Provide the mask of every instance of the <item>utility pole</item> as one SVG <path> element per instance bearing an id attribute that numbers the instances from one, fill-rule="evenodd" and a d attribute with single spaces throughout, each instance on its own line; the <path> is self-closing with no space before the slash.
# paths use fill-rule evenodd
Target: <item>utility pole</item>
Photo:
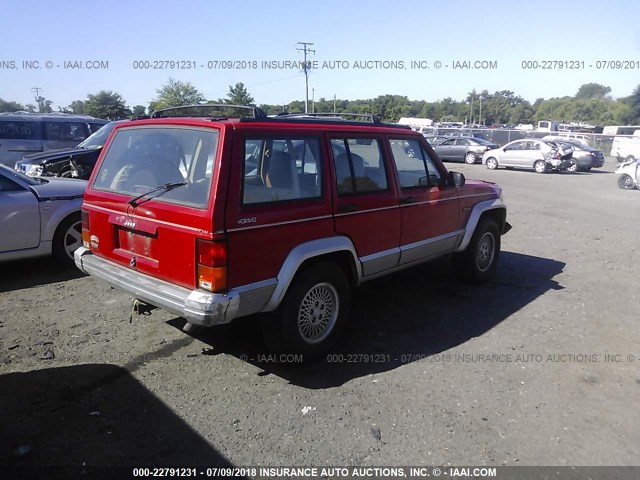
<path id="1" fill-rule="evenodd" d="M 482 122 L 482 125 L 484 125 L 484 122 L 482 120 L 482 101 L 483 99 L 482 94 L 479 98 L 480 102 L 479 113 L 479 122 Z"/>
<path id="2" fill-rule="evenodd" d="M 35 98 L 37 103 L 40 96 L 40 91 L 43 90 L 41 87 L 33 87 L 32 86 L 31 91 L 35 93 Z"/>
<path id="3" fill-rule="evenodd" d="M 333 111 L 334 115 L 336 112 L 336 94 L 334 94 Z"/>
<path id="4" fill-rule="evenodd" d="M 307 53 L 315 53 L 315 50 L 308 48 L 314 43 L 304 42 L 297 42 L 297 44 L 302 45 L 302 48 L 297 48 L 298 51 L 304 51 L 304 68 L 303 68 L 305 75 L 305 113 L 308 113 L 308 77 L 309 65 L 307 61 Z"/>
<path id="5" fill-rule="evenodd" d="M 315 113 L 315 90 L 312 86 L 312 113 Z"/>

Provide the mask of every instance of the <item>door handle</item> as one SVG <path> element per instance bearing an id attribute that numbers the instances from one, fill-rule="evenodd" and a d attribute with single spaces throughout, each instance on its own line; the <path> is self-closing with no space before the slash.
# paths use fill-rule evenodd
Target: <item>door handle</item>
<path id="1" fill-rule="evenodd" d="M 411 196 L 408 197 L 404 197 L 400 199 L 400 203 L 401 205 L 417 203 L 415 197 Z"/>
<path id="2" fill-rule="evenodd" d="M 340 213 L 343 213 L 354 212 L 358 210 L 358 207 L 354 204 L 342 204 L 344 205 L 340 205 L 339 210 Z"/>

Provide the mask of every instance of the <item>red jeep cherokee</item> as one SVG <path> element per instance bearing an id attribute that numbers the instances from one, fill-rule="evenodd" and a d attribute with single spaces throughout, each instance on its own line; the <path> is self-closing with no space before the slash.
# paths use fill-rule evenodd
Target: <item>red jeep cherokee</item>
<path id="1" fill-rule="evenodd" d="M 82 209 L 83 247 L 76 251 L 75 262 L 81 270 L 133 295 L 138 301 L 173 312 L 195 325 L 213 326 L 259 312 L 269 313 L 262 322 L 266 340 L 272 349 L 314 356 L 329 349 L 349 316 L 350 290 L 360 283 L 440 256 L 452 254 L 455 269 L 467 280 L 484 281 L 494 273 L 500 249 L 500 236 L 510 228 L 498 185 L 477 181 L 465 181 L 463 174 L 448 172 L 422 135 L 402 126 L 381 123 L 373 116 L 366 122 L 307 115 L 268 117 L 256 107 L 247 107 L 251 116 L 232 119 L 228 112 L 239 107 L 205 105 L 156 111 L 154 118 L 117 124 L 106 144 L 89 181 Z"/>

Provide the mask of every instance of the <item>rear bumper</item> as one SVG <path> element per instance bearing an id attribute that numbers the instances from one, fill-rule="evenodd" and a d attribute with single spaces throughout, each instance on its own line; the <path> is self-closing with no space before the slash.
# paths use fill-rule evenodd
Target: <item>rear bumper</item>
<path id="1" fill-rule="evenodd" d="M 75 253 L 75 263 L 78 268 L 88 274 L 104 280 L 114 287 L 150 304 L 164 309 L 185 318 L 189 323 L 204 326 L 212 326 L 228 323 L 238 316 L 240 300 L 238 291 L 232 290 L 224 294 L 211 293 L 200 290 L 190 290 L 149 276 L 121 266 L 92 254 L 90 250 L 80 247 Z"/>

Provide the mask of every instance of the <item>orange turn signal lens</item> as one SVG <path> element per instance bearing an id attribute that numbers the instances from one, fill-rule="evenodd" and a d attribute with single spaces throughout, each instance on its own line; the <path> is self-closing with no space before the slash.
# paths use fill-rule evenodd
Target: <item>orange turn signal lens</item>
<path id="1" fill-rule="evenodd" d="M 227 271 L 226 267 L 211 267 L 199 264 L 197 267 L 197 273 L 198 287 L 213 292 L 217 292 L 226 290 Z"/>
<path id="2" fill-rule="evenodd" d="M 82 230 L 82 237 L 83 247 L 89 249 L 90 249 L 90 234 L 89 230 L 83 229 Z"/>

